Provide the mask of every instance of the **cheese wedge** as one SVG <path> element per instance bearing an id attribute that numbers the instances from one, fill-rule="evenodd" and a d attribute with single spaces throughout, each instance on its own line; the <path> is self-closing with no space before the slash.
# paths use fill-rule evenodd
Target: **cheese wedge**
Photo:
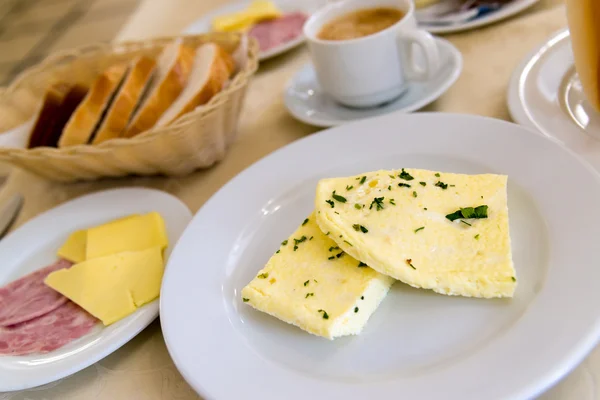
<path id="1" fill-rule="evenodd" d="M 264 267 L 256 276 L 241 292 L 243 302 L 259 310 L 313 334 L 330 339 L 341 336 L 359 334 L 369 318 L 386 295 L 394 280 L 376 272 L 344 253 L 329 236 L 322 233 L 318 227 L 313 213 L 304 222 L 281 246 Z"/>
<path id="2" fill-rule="evenodd" d="M 102 321 L 104 325 L 109 325 L 127 316 L 143 305 L 158 298 L 164 269 L 161 247 L 154 247 L 141 251 L 120 253 L 85 261 L 69 268 L 53 272 L 46 277 L 45 284 L 57 291 Z"/>
<path id="3" fill-rule="evenodd" d="M 61 246 L 57 252 L 57 256 L 75 263 L 78 263 L 86 260 L 87 230 L 85 229 L 73 232 L 67 239 L 65 243 Z M 112 224 L 127 219 L 137 217 L 137 214 L 134 214 L 116 219 L 104 225 Z"/>
<path id="4" fill-rule="evenodd" d="M 441 294 L 488 298 L 501 297 L 512 297 L 516 286 L 516 277 L 512 259 L 509 231 L 507 199 L 507 177 L 500 175 L 465 175 L 413 169 L 370 172 L 359 176 L 323 180 L 318 183 L 316 198 L 317 221 L 322 231 L 331 232 L 330 236 L 342 250 L 380 272 L 417 288 L 431 289 Z M 485 207 L 479 206 L 487 206 L 487 218 L 474 218 L 483 216 Z"/>
<path id="5" fill-rule="evenodd" d="M 81 262 L 85 260 L 86 253 L 87 231 L 85 230 L 79 230 L 74 232 L 70 235 L 65 243 L 61 246 L 57 252 L 57 255 L 61 258 L 68 260 L 72 262 L 77 263 Z"/>
<path id="6" fill-rule="evenodd" d="M 280 17 L 282 14 L 273 2 L 262 0 L 256 0 L 251 3 L 249 7 L 239 12 L 219 16 L 213 19 L 212 25 L 214 31 L 230 32 L 247 30 L 257 23 L 264 20 Z"/>
<path id="7" fill-rule="evenodd" d="M 160 214 L 156 212 L 151 213 L 122 218 L 99 226 L 88 229 L 87 233 L 86 252 L 86 260 L 126 251 L 135 251 L 144 250 L 153 247 L 160 247 L 162 250 L 168 246 L 168 237 L 166 231 L 165 224 Z"/>

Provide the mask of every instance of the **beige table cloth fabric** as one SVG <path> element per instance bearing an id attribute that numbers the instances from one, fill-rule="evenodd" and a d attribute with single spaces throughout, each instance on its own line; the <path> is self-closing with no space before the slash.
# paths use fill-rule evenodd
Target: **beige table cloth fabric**
<path id="1" fill-rule="evenodd" d="M 238 139 L 223 162 L 210 169 L 179 178 L 133 178 L 73 184 L 60 184 L 49 182 L 20 170 L 14 170 L 0 193 L 0 204 L 14 193 L 22 193 L 26 199 L 17 226 L 42 212 L 79 195 L 110 188 L 129 186 L 149 187 L 163 190 L 181 198 L 194 213 L 225 183 L 249 165 L 278 148 L 319 130 L 296 121 L 287 114 L 283 104 L 282 92 L 286 83 L 300 66 L 309 60 L 307 49 L 303 47 L 262 64 L 251 84 L 239 128 Z M 566 26 L 565 12 L 559 0 L 543 0 L 529 10 L 507 21 L 478 30 L 446 36 L 464 55 L 464 70 L 456 84 L 427 110 L 481 115 L 510 120 L 505 97 L 511 73 L 522 58 L 554 32 Z M 128 344 L 96 364 L 70 377 L 32 390 L 0 394 L 0 400 L 82 399 L 173 400 L 199 399 L 175 368 L 167 352 L 158 319 Z M 176 34 L 208 10 L 222 4 L 226 0 L 145 0 L 119 35 L 118 40 L 129 40 Z M 600 398 L 600 391 L 595 382 L 600 373 L 600 351 L 596 350 L 570 375 L 540 398 L 546 400 L 583 400 Z"/>

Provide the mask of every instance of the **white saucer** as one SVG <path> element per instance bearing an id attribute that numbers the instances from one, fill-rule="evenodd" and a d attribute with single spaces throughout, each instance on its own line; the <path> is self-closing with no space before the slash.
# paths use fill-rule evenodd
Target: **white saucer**
<path id="1" fill-rule="evenodd" d="M 597 168 L 600 168 L 600 113 L 595 112 L 585 98 L 575 70 L 569 32 L 565 29 L 555 34 L 528 55 L 514 72 L 509 85 L 507 98 L 509 110 L 514 121 L 536 129 L 552 139 L 570 148 L 585 158 Z"/>
<path id="2" fill-rule="evenodd" d="M 205 14 L 186 28 L 183 32 L 185 34 L 196 34 L 211 32 L 212 21 L 216 16 L 238 12 L 246 8 L 252 1 L 250 0 L 243 0 L 237 2 L 226 4 Z M 320 6 L 322 2 L 317 0 L 309 0 L 300 2 L 292 0 L 274 0 L 274 2 L 282 12 L 287 13 L 298 11 L 302 12 L 309 16 Z M 259 57 L 260 61 L 279 55 L 292 49 L 304 43 L 305 39 L 303 35 L 299 35 L 298 37 L 266 51 L 260 52 Z"/>
<path id="3" fill-rule="evenodd" d="M 512 2 L 495 11 L 493 11 L 481 17 L 463 22 L 458 22 L 450 24 L 440 24 L 427 22 L 428 18 L 427 13 L 427 8 L 422 9 L 415 11 L 415 16 L 421 28 L 436 34 L 445 34 L 464 31 L 477 28 L 497 22 L 515 15 L 534 5 L 540 0 L 513 0 Z"/>
<path id="4" fill-rule="evenodd" d="M 320 89 L 312 64 L 307 64 L 300 69 L 287 85 L 284 95 L 285 104 L 288 110 L 295 118 L 308 124 L 323 127 L 335 126 L 371 117 L 387 114 L 393 112 L 410 112 L 420 109 L 440 97 L 458 78 L 462 70 L 462 57 L 459 51 L 449 42 L 443 39 L 436 38 L 441 55 L 442 63 L 442 69 L 434 79 L 424 82 L 408 82 L 406 92 L 397 99 L 380 107 L 365 109 L 356 109 L 343 106 L 336 102 Z"/>

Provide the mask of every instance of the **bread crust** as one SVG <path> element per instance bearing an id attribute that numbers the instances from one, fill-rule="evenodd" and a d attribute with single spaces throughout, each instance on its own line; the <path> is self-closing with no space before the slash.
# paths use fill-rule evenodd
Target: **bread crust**
<path id="1" fill-rule="evenodd" d="M 158 121 L 158 125 L 163 126 L 169 124 L 188 112 L 192 111 L 197 107 L 206 104 L 215 95 L 222 90 L 225 84 L 235 70 L 235 63 L 231 55 L 221 47 L 215 44 L 211 43 L 206 45 L 214 45 L 216 48 L 216 54 L 211 64 L 207 82 L 174 114 L 168 118 L 162 118 Z M 189 85 L 194 83 L 188 82 Z"/>
<path id="2" fill-rule="evenodd" d="M 169 69 L 164 78 L 156 87 L 152 93 L 148 93 L 148 97 L 141 106 L 140 110 L 133 117 L 127 128 L 123 133 L 123 137 L 133 137 L 153 127 L 159 119 L 162 114 L 168 109 L 181 93 L 186 84 L 191 71 L 194 59 L 194 49 L 181 44 L 172 44 L 178 46 L 176 58 L 174 62 L 168 66 Z"/>
<path id="3" fill-rule="evenodd" d="M 98 144 L 111 139 L 119 137 L 127 125 L 137 103 L 139 102 L 146 87 L 150 82 L 156 64 L 154 60 L 145 56 L 141 56 L 133 61 L 121 86 L 98 129 L 92 141 L 92 144 Z"/>
<path id="4" fill-rule="evenodd" d="M 74 84 L 68 91 L 63 100 L 58 111 L 52 130 L 48 131 L 42 142 L 42 146 L 57 147 L 59 139 L 64 127 L 75 110 L 85 97 L 88 91 L 88 87 L 80 84 Z"/>
<path id="5" fill-rule="evenodd" d="M 70 87 L 70 85 L 64 82 L 58 82 L 49 86 L 44 95 L 43 101 L 35 121 L 34 125 L 30 131 L 28 144 L 27 148 L 33 148 L 45 145 L 45 139 L 50 133 L 54 129 L 57 113 Z"/>
<path id="6" fill-rule="evenodd" d="M 122 64 L 109 67 L 96 78 L 86 96 L 71 116 L 64 129 L 58 142 L 58 147 L 62 148 L 82 144 L 87 144 L 92 136 L 102 117 L 105 110 L 109 105 L 113 94 L 121 82 L 127 70 L 127 66 Z"/>

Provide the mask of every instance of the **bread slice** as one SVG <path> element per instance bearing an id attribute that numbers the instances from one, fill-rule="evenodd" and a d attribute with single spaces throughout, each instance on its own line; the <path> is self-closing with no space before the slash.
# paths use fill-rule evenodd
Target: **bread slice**
<path id="1" fill-rule="evenodd" d="M 157 126 L 163 126 L 168 124 L 199 106 L 205 104 L 216 94 L 220 91 L 233 73 L 235 66 L 233 58 L 226 50 L 214 43 L 206 43 L 197 48 L 191 73 L 186 86 L 178 98 L 161 117 L 157 123 Z"/>
<path id="2" fill-rule="evenodd" d="M 194 57 L 194 49 L 181 44 L 181 40 L 176 40 L 164 48 L 157 61 L 157 69 L 155 76 L 146 93 L 132 117 L 127 129 L 123 134 L 124 137 L 132 137 L 153 127 L 159 118 L 176 99 L 181 93 L 187 81 L 192 68 Z"/>
<path id="3" fill-rule="evenodd" d="M 27 148 L 33 148 L 41 146 L 44 146 L 44 139 L 53 128 L 56 118 L 57 113 L 69 89 L 70 85 L 63 82 L 59 82 L 50 85 L 46 91 L 43 99 L 42 104 L 36 117 L 35 122 L 30 133 Z"/>
<path id="4" fill-rule="evenodd" d="M 110 139 L 119 137 L 127 125 L 136 105 L 140 100 L 146 88 L 150 82 L 155 69 L 156 63 L 153 59 L 143 56 L 137 58 L 132 62 L 125 78 L 111 105 L 107 111 L 105 116 L 93 138 L 92 144 L 98 144 Z"/>
<path id="5" fill-rule="evenodd" d="M 58 147 L 62 148 L 82 144 L 87 144 L 97 128 L 120 86 L 127 71 L 127 65 L 119 64 L 108 68 L 98 76 L 92 84 L 90 89 L 85 98 L 79 105 L 67 123 L 62 133 L 58 142 Z"/>
<path id="6" fill-rule="evenodd" d="M 80 84 L 73 84 L 65 96 L 56 114 L 56 117 L 52 129 L 47 132 L 42 141 L 42 146 L 57 147 L 60 136 L 66 124 L 75 110 L 84 99 L 88 91 L 88 87 Z"/>

